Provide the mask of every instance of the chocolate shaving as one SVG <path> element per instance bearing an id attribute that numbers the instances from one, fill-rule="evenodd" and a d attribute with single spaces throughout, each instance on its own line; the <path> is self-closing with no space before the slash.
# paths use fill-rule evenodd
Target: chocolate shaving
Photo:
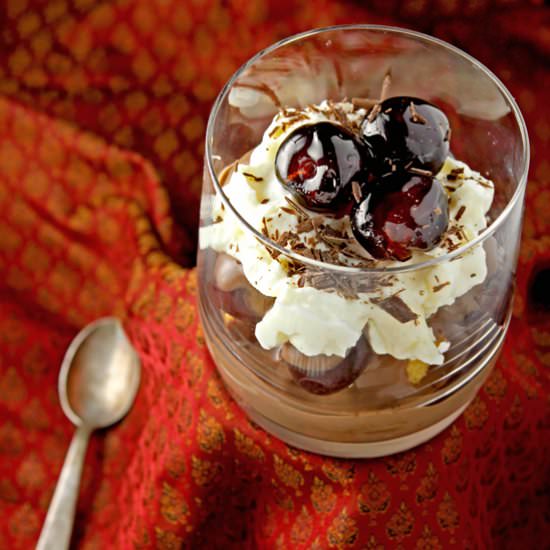
<path id="1" fill-rule="evenodd" d="M 323 234 L 322 239 L 330 244 L 337 244 L 335 245 L 347 244 L 349 241 L 349 237 L 331 235 Z"/>
<path id="2" fill-rule="evenodd" d="M 366 278 L 359 279 L 355 278 L 354 283 L 355 290 L 359 293 L 367 293 L 374 292 L 378 287 L 381 283 L 374 278 L 364 277 Z"/>
<path id="3" fill-rule="evenodd" d="M 321 215 L 317 215 L 310 218 L 311 221 L 315 230 L 319 230 L 324 228 L 324 217 Z"/>
<path id="4" fill-rule="evenodd" d="M 371 110 L 368 115 L 367 118 L 368 122 L 373 122 L 378 115 L 380 113 L 381 109 L 380 103 L 377 103 Z"/>
<path id="5" fill-rule="evenodd" d="M 234 84 L 234 87 L 238 87 L 256 90 L 261 92 L 268 96 L 277 108 L 282 108 L 282 104 L 275 92 L 266 84 L 262 83 L 256 84 L 251 84 L 239 82 Z"/>
<path id="6" fill-rule="evenodd" d="M 314 252 L 314 248 L 309 249 L 305 248 L 301 253 L 301 255 L 307 258 L 312 259 L 316 259 Z"/>
<path id="7" fill-rule="evenodd" d="M 342 90 L 343 80 L 343 73 L 342 68 L 338 60 L 338 59 L 331 57 L 331 61 L 334 68 L 334 73 L 336 76 L 338 90 Z"/>
<path id="8" fill-rule="evenodd" d="M 352 259 L 359 260 L 363 262 L 362 266 L 365 267 L 372 265 L 373 262 L 360 255 L 355 251 L 347 245 L 341 248 L 340 248 L 339 252 L 344 256 Z"/>
<path id="9" fill-rule="evenodd" d="M 221 186 L 224 186 L 228 179 L 231 174 L 236 170 L 238 165 L 238 161 L 234 161 L 234 162 L 227 166 L 223 169 L 218 177 L 219 182 Z"/>
<path id="10" fill-rule="evenodd" d="M 331 107 L 331 111 L 334 115 L 338 122 L 345 126 L 348 124 L 348 120 L 346 115 L 341 109 L 336 107 L 331 104 L 330 107 Z"/>
<path id="11" fill-rule="evenodd" d="M 369 113 L 367 117 L 368 122 L 373 122 L 378 115 L 381 111 L 381 104 L 384 100 L 388 92 L 391 81 L 391 73 L 389 69 L 383 79 L 381 94 L 380 93 L 380 98 L 376 104 L 372 108 Z"/>
<path id="12" fill-rule="evenodd" d="M 410 105 L 411 119 L 410 117 L 411 122 L 419 124 L 426 124 L 427 120 L 421 115 L 417 112 L 416 108 L 413 102 L 411 100 Z"/>
<path id="13" fill-rule="evenodd" d="M 311 219 L 311 218 L 304 220 L 299 223 L 296 228 L 297 233 L 307 233 L 313 230 L 314 229 L 314 225 Z"/>
<path id="14" fill-rule="evenodd" d="M 434 293 L 438 292 L 444 288 L 445 287 L 451 284 L 448 280 L 447 282 L 442 283 L 433 287 L 432 290 Z"/>
<path id="15" fill-rule="evenodd" d="M 328 272 L 323 272 L 311 271 L 306 274 L 306 280 L 309 285 L 320 290 L 324 290 L 330 292 L 335 292 L 346 298 L 355 298 L 357 294 L 354 289 L 350 284 L 350 278 L 344 277 L 336 276 Z"/>
<path id="16" fill-rule="evenodd" d="M 242 172 L 243 175 L 248 178 L 253 180 L 255 182 L 260 182 L 264 180 L 262 179 L 264 178 L 255 176 L 255 175 L 248 172 Z"/>
<path id="17" fill-rule="evenodd" d="M 351 101 L 353 105 L 357 108 L 371 109 L 373 107 L 379 102 L 378 100 L 369 98 L 357 98 L 353 97 Z"/>
<path id="18" fill-rule="evenodd" d="M 411 173 L 415 174 L 429 177 L 433 176 L 433 174 L 430 170 L 426 170 L 414 167 L 411 167 L 407 170 Z"/>
<path id="19" fill-rule="evenodd" d="M 288 197 L 285 197 L 285 199 L 294 210 L 298 213 L 306 217 L 309 217 L 308 213 L 299 205 L 294 201 Z"/>
<path id="20" fill-rule="evenodd" d="M 361 188 L 358 182 L 354 181 L 352 181 L 352 193 L 354 198 L 357 203 L 361 202 L 362 198 L 362 193 Z"/>
<path id="21" fill-rule="evenodd" d="M 379 102 L 381 103 L 387 98 L 390 86 L 391 86 L 391 68 L 389 68 L 386 73 L 383 80 L 382 87 L 380 95 L 380 99 Z"/>
<path id="22" fill-rule="evenodd" d="M 460 167 L 452 170 L 450 172 L 446 177 L 448 181 L 456 181 L 459 177 L 463 175 L 464 171 L 464 169 Z"/>
<path id="23" fill-rule="evenodd" d="M 292 209 L 285 206 L 283 206 L 279 209 L 286 213 L 292 215 L 296 215 L 297 213 L 296 211 Z"/>
<path id="24" fill-rule="evenodd" d="M 382 279 L 367 277 L 347 276 L 342 274 L 336 275 L 332 273 L 308 268 L 300 277 L 297 283 L 299 287 L 307 285 L 324 291 L 337 293 L 345 298 L 353 299 L 357 299 L 361 293 L 371 293 L 377 290 L 381 286 L 391 286 L 393 283 L 393 275 Z M 320 251 L 315 256 L 324 261 L 328 251 Z"/>
<path id="25" fill-rule="evenodd" d="M 461 244 L 460 242 L 454 243 L 449 239 L 447 239 L 444 243 L 444 245 L 448 252 L 452 252 L 457 249 L 460 248 Z"/>
<path id="26" fill-rule="evenodd" d="M 475 179 L 476 183 L 478 183 L 480 186 L 491 189 L 493 188 L 493 186 L 479 179 Z"/>
<path id="27" fill-rule="evenodd" d="M 456 221 L 459 221 L 464 213 L 466 209 L 466 205 L 462 205 L 457 212 L 456 216 L 455 217 Z"/>
<path id="28" fill-rule="evenodd" d="M 301 274 L 305 273 L 306 269 L 305 265 L 301 263 L 289 262 L 287 265 L 287 272 L 289 276 L 292 276 L 296 274 Z"/>
<path id="29" fill-rule="evenodd" d="M 267 198 L 265 198 L 261 200 L 260 203 L 263 204 L 267 204 L 269 201 L 269 199 Z"/>
<path id="30" fill-rule="evenodd" d="M 316 112 L 321 113 L 323 112 L 322 109 L 318 108 L 320 107 L 314 104 L 310 104 L 306 106 L 308 107 L 307 108 L 311 110 Z"/>
<path id="31" fill-rule="evenodd" d="M 384 299 L 372 299 L 372 304 L 373 303 L 385 311 L 401 323 L 406 323 L 414 320 L 418 318 L 418 315 L 412 311 L 408 305 L 396 294 Z"/>
<path id="32" fill-rule="evenodd" d="M 345 238 L 346 240 L 349 239 L 345 234 L 341 232 L 330 226 L 327 226 L 324 232 L 324 236 L 328 237 Z"/>
<path id="33" fill-rule="evenodd" d="M 284 247 L 287 244 L 291 237 L 291 233 L 288 231 L 284 231 L 279 237 L 277 240 L 277 244 Z"/>
<path id="34" fill-rule="evenodd" d="M 269 237 L 269 233 L 267 225 L 267 222 L 265 217 L 263 217 L 262 220 L 262 224 L 261 231 L 264 236 Z"/>

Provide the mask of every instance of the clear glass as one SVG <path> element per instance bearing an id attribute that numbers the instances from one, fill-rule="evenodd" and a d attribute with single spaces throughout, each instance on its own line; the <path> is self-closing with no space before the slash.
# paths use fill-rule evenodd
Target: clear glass
<path id="1" fill-rule="evenodd" d="M 372 289 L 385 287 L 389 276 L 399 281 L 432 276 L 472 255 L 481 254 L 488 274 L 467 292 L 425 319 L 434 333 L 450 343 L 442 364 L 431 364 L 422 380 L 413 382 L 406 372 L 415 366 L 408 360 L 374 352 L 367 328 L 343 360 L 297 354 L 287 344 L 264 350 L 255 337 L 255 325 L 273 305 L 273 299 L 262 295 L 246 280 L 237 261 L 207 246 L 198 250 L 200 310 L 207 342 L 222 377 L 234 397 L 253 420 L 288 443 L 314 452 L 341 457 L 372 457 L 402 451 L 429 439 L 449 425 L 474 397 L 495 362 L 505 336 L 511 308 L 529 157 L 528 141 L 524 121 L 512 96 L 492 73 L 474 59 L 453 46 L 423 34 L 390 27 L 359 25 L 320 29 L 286 39 L 259 53 L 239 70 L 221 92 L 213 108 L 207 129 L 201 227 L 208 227 L 215 223 L 213 208 L 216 195 L 245 234 L 252 235 L 273 256 L 297 266 L 305 276 L 330 277 L 340 287 L 366 285 Z M 452 128 L 451 154 L 495 183 L 495 195 L 488 216 L 488 227 L 466 245 L 443 256 L 416 263 L 366 269 L 330 264 L 300 255 L 273 242 L 250 224 L 223 192 L 230 167 L 259 144 L 266 129 L 281 106 L 298 108 L 324 101 L 376 95 L 388 67 L 392 73 L 391 95 L 417 96 L 436 104 L 446 112 Z M 343 387 L 327 395 L 318 394 L 319 383 Z M 402 338 L 399 329 L 390 338 Z"/>

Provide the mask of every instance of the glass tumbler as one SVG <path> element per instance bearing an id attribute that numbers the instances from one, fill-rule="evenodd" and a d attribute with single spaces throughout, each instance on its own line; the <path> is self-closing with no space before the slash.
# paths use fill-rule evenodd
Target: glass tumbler
<path id="1" fill-rule="evenodd" d="M 512 96 L 490 71 L 473 58 L 449 44 L 419 33 L 385 26 L 357 25 L 320 29 L 290 37 L 258 53 L 232 76 L 214 103 L 207 130 L 198 263 L 200 312 L 207 343 L 226 387 L 253 421 L 292 446 L 337 457 L 376 457 L 405 450 L 430 439 L 456 419 L 474 397 L 494 365 L 505 336 L 510 317 L 529 157 L 528 139 L 524 121 Z M 265 234 L 243 206 L 247 202 L 231 200 L 223 190 L 238 163 L 247 163 L 274 116 L 283 109 L 300 108 L 327 100 L 338 102 L 348 98 L 376 96 L 387 71 L 393 76 L 389 96 L 414 96 L 436 104 L 446 113 L 452 130 L 451 154 L 494 183 L 494 198 L 486 217 L 486 227 L 467 243 L 443 255 L 419 261 L 364 267 L 337 265 L 287 247 Z M 299 276 L 301 290 L 313 281 L 328 281 L 309 317 L 304 313 L 311 301 L 303 291 L 293 303 L 284 304 L 284 295 L 260 292 L 250 273 L 245 273 L 236 252 L 246 246 L 254 248 L 259 268 L 263 262 Z M 452 296 L 420 319 L 413 319 L 397 295 L 384 293 L 391 280 L 405 290 L 420 281 L 431 281 L 431 292 L 445 292 L 445 274 L 459 268 L 458 285 L 470 280 L 467 292 Z M 417 344 L 408 340 L 405 323 L 419 323 L 439 340 L 443 359 L 437 365 L 410 358 L 404 350 Z M 272 344 L 264 347 L 258 341 L 257 326 L 277 303 L 288 308 L 288 336 L 262 334 Z M 302 331 L 305 318 L 310 336 L 344 349 L 342 356 L 299 352 L 292 344 L 292 327 Z M 348 311 L 360 318 L 364 308 L 383 308 L 377 327 L 367 322 L 356 339 L 340 329 Z M 220 212 L 232 222 L 234 241 L 223 249 L 202 238 L 220 222 Z M 381 353 L 380 342 L 397 345 L 401 353 Z M 468 265 L 476 265 L 477 274 L 467 272 Z"/>

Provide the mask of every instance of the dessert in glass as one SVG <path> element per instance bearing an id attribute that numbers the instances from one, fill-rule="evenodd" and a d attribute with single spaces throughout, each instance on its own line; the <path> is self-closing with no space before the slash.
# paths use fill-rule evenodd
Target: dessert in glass
<path id="1" fill-rule="evenodd" d="M 221 92 L 213 108 L 207 131 L 198 261 L 200 311 L 208 346 L 227 388 L 253 421 L 291 445 L 322 454 L 344 457 L 374 457 L 402 451 L 430 439 L 456 419 L 474 397 L 496 361 L 509 323 L 529 155 L 526 129 L 516 103 L 500 81 L 476 60 L 447 43 L 412 31 L 380 26 L 358 25 L 326 28 L 291 37 L 259 53 L 239 70 Z"/>

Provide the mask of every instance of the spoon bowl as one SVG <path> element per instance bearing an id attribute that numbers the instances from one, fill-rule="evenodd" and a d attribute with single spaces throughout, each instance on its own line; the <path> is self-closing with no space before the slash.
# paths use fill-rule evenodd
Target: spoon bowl
<path id="1" fill-rule="evenodd" d="M 103 428 L 115 423 L 125 416 L 133 402 L 139 385 L 140 376 L 139 359 L 118 320 L 114 318 L 104 318 L 88 325 L 77 335 L 68 348 L 61 367 L 58 388 L 61 405 L 66 415 L 77 427 L 85 426 L 91 429 Z"/>
<path id="2" fill-rule="evenodd" d="M 106 317 L 89 324 L 80 331 L 68 347 L 61 366 L 58 387 L 61 405 L 64 412 L 77 428 L 70 445 L 37 545 L 37 550 L 63 550 L 69 548 L 82 469 L 90 434 L 96 429 L 105 428 L 121 420 L 132 406 L 139 387 L 141 368 L 139 358 L 127 337 L 120 322 L 115 318 Z"/>

